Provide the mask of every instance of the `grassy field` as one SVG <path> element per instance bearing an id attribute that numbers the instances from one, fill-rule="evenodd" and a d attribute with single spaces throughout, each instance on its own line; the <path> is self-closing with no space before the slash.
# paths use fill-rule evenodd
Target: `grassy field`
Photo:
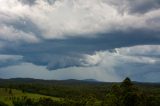
<path id="1" fill-rule="evenodd" d="M 86 81 L 72 80 L 57 81 L 55 80 L 48 80 L 26 79 L 8 79 L 6 80 L 0 79 L 0 106 L 6 106 L 2 104 L 4 103 L 9 105 L 7 106 L 13 106 L 13 104 L 16 106 L 70 106 L 106 106 L 104 105 L 111 106 L 116 106 L 114 105 L 123 106 L 131 106 L 127 104 L 134 104 L 134 106 L 160 106 L 160 83 L 143 83 L 133 82 L 128 78 L 126 78 L 123 82 L 119 83 L 111 83 Z"/>
<path id="2" fill-rule="evenodd" d="M 43 95 L 30 93 L 25 93 L 27 92 L 23 93 L 21 90 L 11 89 L 12 90 L 8 89 L 0 88 L 0 101 L 1 101 L 9 105 L 9 106 L 13 106 L 12 102 L 10 98 L 14 97 L 18 98 L 16 97 L 24 97 L 24 96 L 37 100 L 37 99 L 45 97 L 46 98 L 50 98 L 56 101 L 59 101 L 60 99 L 61 98 L 47 96 Z"/>

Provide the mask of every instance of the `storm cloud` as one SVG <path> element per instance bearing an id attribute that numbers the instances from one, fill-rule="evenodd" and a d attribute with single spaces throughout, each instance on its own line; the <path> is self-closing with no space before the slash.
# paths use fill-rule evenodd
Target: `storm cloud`
<path id="1" fill-rule="evenodd" d="M 26 0 L 0 0 L 0 55 L 6 55 L 19 56 L 22 58 L 11 62 L 1 62 L 7 60 L 0 60 L 0 68 L 2 68 L 15 65 L 10 63 L 30 63 L 38 66 L 42 66 L 49 70 L 57 70 L 61 69 L 63 70 L 74 67 L 80 68 L 84 68 L 88 70 L 95 67 L 99 67 L 98 70 L 109 70 L 114 73 L 116 73 L 114 78 L 124 76 L 134 76 L 135 80 L 139 78 L 137 74 L 155 73 L 159 71 L 160 45 L 160 4 L 159 0 L 136 0 L 132 1 L 128 0 L 84 0 Z M 105 62 L 108 58 L 111 62 Z M 140 69 L 142 71 L 135 71 L 136 69 Z M 126 70 L 130 68 L 130 72 Z M 118 52 L 120 54 L 115 56 Z M 103 54 L 103 56 L 98 57 Z"/>

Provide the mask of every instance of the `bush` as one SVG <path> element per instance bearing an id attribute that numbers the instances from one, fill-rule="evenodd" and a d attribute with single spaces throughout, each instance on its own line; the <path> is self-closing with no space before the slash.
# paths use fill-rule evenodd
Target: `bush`
<path id="1" fill-rule="evenodd" d="M 0 106 L 8 106 L 8 105 L 1 101 L 0 102 Z"/>

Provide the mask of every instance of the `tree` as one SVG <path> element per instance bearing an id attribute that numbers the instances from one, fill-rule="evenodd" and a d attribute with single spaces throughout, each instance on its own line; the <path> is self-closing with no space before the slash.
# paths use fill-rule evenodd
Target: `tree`
<path id="1" fill-rule="evenodd" d="M 8 105 L 1 101 L 0 102 L 0 106 L 8 106 Z"/>
<path id="2" fill-rule="evenodd" d="M 12 95 L 12 89 L 9 89 L 9 94 Z"/>
<path id="3" fill-rule="evenodd" d="M 125 106 L 142 106 L 140 105 L 144 106 L 145 102 L 145 98 L 143 98 L 143 95 L 135 85 L 131 82 L 130 78 L 127 77 L 124 81 L 123 79 L 123 81 L 120 86 L 121 86 L 122 92 L 123 97 L 122 95 L 123 100 L 122 98 L 123 104 Z"/>
<path id="4" fill-rule="evenodd" d="M 131 82 L 130 78 L 127 77 L 127 79 L 126 77 L 120 85 L 116 84 L 118 85 L 114 85 L 111 87 L 110 94 L 109 92 L 106 96 L 105 103 L 104 101 L 103 106 L 146 106 L 146 97 L 144 97 L 143 93 L 141 93 L 135 85 Z"/>
<path id="5" fill-rule="evenodd" d="M 40 106 L 53 106 L 54 105 L 54 101 L 50 98 L 40 98 L 39 102 Z"/>
<path id="6" fill-rule="evenodd" d="M 125 78 L 121 84 L 121 87 L 131 87 L 133 84 L 130 79 L 131 78 L 126 77 L 128 78 Z"/>

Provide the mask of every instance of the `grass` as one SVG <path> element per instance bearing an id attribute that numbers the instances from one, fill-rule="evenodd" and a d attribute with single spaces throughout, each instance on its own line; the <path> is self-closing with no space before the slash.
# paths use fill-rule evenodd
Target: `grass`
<path id="1" fill-rule="evenodd" d="M 60 98 L 48 96 L 43 95 L 39 94 L 36 94 L 24 92 L 24 94 L 21 90 L 11 89 L 11 93 L 12 92 L 11 94 L 9 89 L 1 88 L 0 89 L 0 101 L 4 102 L 5 103 L 10 106 L 13 106 L 12 102 L 10 98 L 15 97 L 22 97 L 27 96 L 25 97 L 31 98 L 37 100 L 40 98 L 45 98 L 43 97 L 47 98 L 51 98 L 52 100 L 59 101 L 60 99 Z"/>

